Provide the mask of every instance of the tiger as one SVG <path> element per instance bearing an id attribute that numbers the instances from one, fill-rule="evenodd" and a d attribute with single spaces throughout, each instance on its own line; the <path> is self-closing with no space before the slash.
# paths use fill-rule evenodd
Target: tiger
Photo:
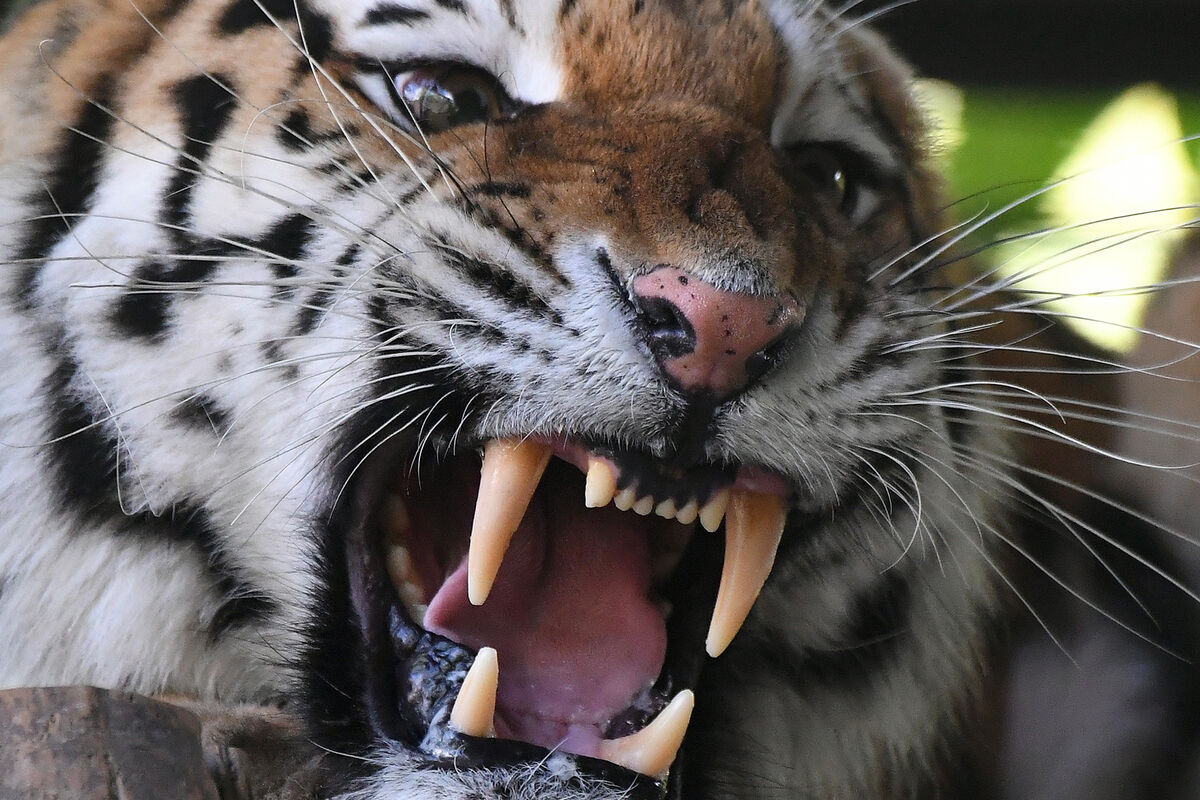
<path id="1" fill-rule="evenodd" d="M 1124 600 L 1154 606 L 1169 558 L 1143 554 L 1136 531 L 1156 527 L 1131 486 L 1105 477 L 1122 423 L 1107 359 L 971 259 L 972 222 L 955 222 L 935 165 L 936 144 L 910 68 L 852 9 L 802 0 L 43 0 L 12 14 L 0 45 L 0 444 L 0 687 L 87 685 L 293 718 L 319 767 L 297 796 L 369 799 L 532 800 L 1037 797 L 1003 755 L 1026 748 L 1062 710 L 1021 689 L 1053 686 L 1035 651 L 1015 646 L 1029 627 L 1047 643 L 1070 583 L 1061 550 L 1087 550 L 1087 569 L 1131 588 Z M 1123 623 L 1109 605 L 1084 602 L 1103 617 L 1099 625 L 1155 694 L 1103 690 L 1080 740 L 1138 726 L 1152 703 L 1187 695 L 1186 641 Z M 1191 723 L 1182 705 L 1162 733 L 1125 738 L 1128 766 L 1040 797 L 1167 796 L 1145 771 L 1183 774 Z M 1072 755 L 1048 746 L 1037 754 L 1063 768 Z"/>

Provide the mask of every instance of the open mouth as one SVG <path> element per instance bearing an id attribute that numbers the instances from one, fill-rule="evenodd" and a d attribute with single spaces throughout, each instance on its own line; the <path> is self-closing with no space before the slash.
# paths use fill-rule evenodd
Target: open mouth
<path id="1" fill-rule="evenodd" d="M 692 690 L 704 652 L 717 657 L 736 636 L 770 572 L 787 519 L 787 482 L 765 471 L 734 465 L 703 465 L 676 470 L 646 455 L 572 440 L 532 438 L 487 441 L 479 451 L 456 455 L 434 466 L 407 466 L 378 480 L 361 542 L 350 542 L 351 592 L 367 640 L 369 712 L 386 735 L 433 760 L 458 766 L 561 761 L 578 774 L 631 786 L 640 782 L 661 788 L 685 738 L 694 700 Z M 683 599 L 712 610 L 707 630 L 678 623 L 677 606 Z M 713 544 L 723 529 L 726 553 L 714 604 L 710 590 L 716 574 Z M 695 602 L 697 585 L 707 586 L 707 599 Z"/>

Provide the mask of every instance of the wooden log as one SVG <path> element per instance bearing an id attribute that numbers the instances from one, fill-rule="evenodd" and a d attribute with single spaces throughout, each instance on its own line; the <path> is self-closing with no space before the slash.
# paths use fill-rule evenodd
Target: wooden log
<path id="1" fill-rule="evenodd" d="M 201 742 L 201 721 L 187 710 L 142 696 L 121 692 L 78 686 L 61 688 L 28 688 L 0 691 L 0 798 L 7 800 L 218 800 L 217 791 L 207 772 Z"/>

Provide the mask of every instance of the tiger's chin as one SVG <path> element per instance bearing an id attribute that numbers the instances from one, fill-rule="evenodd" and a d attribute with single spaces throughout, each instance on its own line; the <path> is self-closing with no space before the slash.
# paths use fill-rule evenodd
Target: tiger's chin
<path id="1" fill-rule="evenodd" d="M 565 790 L 605 787 L 629 797 L 662 797 L 683 744 L 705 655 L 723 653 L 738 632 L 769 575 L 787 518 L 787 482 L 765 470 L 729 464 L 670 465 L 647 454 L 578 438 L 493 439 L 432 464 L 417 461 L 412 452 L 375 459 L 357 480 L 356 520 L 349 525 L 344 539 L 350 618 L 359 622 L 352 636 L 360 709 L 374 742 L 384 741 L 408 770 L 448 770 L 515 791 L 520 780 L 561 782 Z M 392 786 L 406 783 L 402 775 L 391 775 Z M 724 566 L 721 566 L 721 532 L 725 538 Z"/>

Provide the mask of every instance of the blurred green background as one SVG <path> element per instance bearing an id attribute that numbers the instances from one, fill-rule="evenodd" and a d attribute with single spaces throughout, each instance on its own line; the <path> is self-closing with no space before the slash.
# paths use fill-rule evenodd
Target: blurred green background
<path id="1" fill-rule="evenodd" d="M 1200 180 L 1200 95 L 1147 82 L 1124 89 L 1070 91 L 1038 88 L 967 88 L 940 81 L 925 81 L 922 88 L 937 131 L 933 145 L 946 173 L 956 219 L 993 219 L 971 237 L 997 269 L 998 279 L 1039 297 L 1071 296 L 1050 301 L 1048 308 L 1062 314 L 1091 339 L 1120 351 L 1133 345 L 1144 307 L 1153 292 L 1142 290 L 1167 277 L 1171 260 L 1190 227 L 1197 226 Z"/>
<path id="2" fill-rule="evenodd" d="M 985 252 L 1003 279 L 1036 296 L 1074 295 L 1051 306 L 1074 320 L 1088 336 L 1117 350 L 1131 346 L 1148 294 L 1137 288 L 1163 279 L 1188 226 L 1196 226 L 1200 182 L 1200 58 L 1197 46 L 1197 0 L 848 0 L 842 5 L 850 16 L 868 17 L 929 79 L 927 108 L 942 127 L 936 141 L 958 220 L 990 215 L 1018 202 L 973 237 Z"/>

